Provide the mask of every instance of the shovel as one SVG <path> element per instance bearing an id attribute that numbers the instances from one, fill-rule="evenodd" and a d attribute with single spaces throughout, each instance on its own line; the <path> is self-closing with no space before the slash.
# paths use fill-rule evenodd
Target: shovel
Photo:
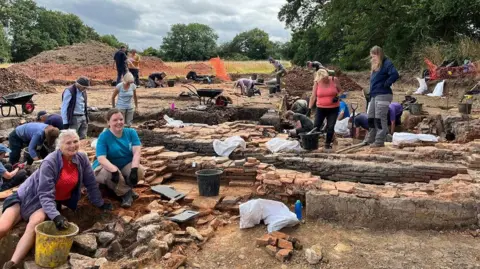
<path id="1" fill-rule="evenodd" d="M 314 132 L 317 128 L 317 127 L 313 128 L 312 130 L 305 135 L 309 135 Z"/>

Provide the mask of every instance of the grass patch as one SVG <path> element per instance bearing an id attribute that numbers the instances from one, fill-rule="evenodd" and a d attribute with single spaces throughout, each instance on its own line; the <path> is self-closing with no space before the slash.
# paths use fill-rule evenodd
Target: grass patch
<path id="1" fill-rule="evenodd" d="M 267 61 L 224 61 L 227 72 L 228 73 L 249 74 L 253 73 L 264 74 L 268 74 L 274 71 L 274 66 Z M 202 63 L 211 66 L 208 61 L 200 62 L 195 62 L 165 62 L 165 64 L 173 68 L 184 68 L 188 65 L 198 63 Z M 289 61 L 281 61 L 285 68 L 288 68 L 292 66 Z"/>
<path id="2" fill-rule="evenodd" d="M 7 68 L 13 64 L 7 63 L 2 63 L 4 64 L 0 64 L 0 68 Z"/>

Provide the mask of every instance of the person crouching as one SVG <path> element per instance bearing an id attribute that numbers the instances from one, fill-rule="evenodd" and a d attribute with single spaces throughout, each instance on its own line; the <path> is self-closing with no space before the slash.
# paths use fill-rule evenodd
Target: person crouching
<path id="1" fill-rule="evenodd" d="M 308 117 L 303 114 L 297 113 L 292 112 L 294 111 L 287 111 L 284 115 L 285 119 L 294 123 L 295 128 L 291 130 L 289 130 L 289 135 L 293 137 L 295 137 L 302 133 L 305 133 L 311 131 L 314 127 L 313 123 Z"/>

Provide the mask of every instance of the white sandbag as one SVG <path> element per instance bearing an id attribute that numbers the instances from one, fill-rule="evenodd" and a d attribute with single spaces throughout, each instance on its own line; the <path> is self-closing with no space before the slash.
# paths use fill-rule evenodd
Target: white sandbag
<path id="1" fill-rule="evenodd" d="M 271 151 L 273 153 L 277 153 L 281 151 L 302 151 L 299 141 L 294 140 L 294 141 L 284 139 L 280 138 L 274 138 L 269 141 L 266 144 L 267 149 Z"/>
<path id="2" fill-rule="evenodd" d="M 349 117 L 347 117 L 340 121 L 337 121 L 335 125 L 334 130 L 336 134 L 345 135 L 349 135 L 350 133 L 349 128 L 348 130 Z"/>
<path id="3" fill-rule="evenodd" d="M 225 141 L 221 141 L 217 139 L 216 138 L 213 142 L 213 147 L 216 154 L 223 157 L 228 157 L 239 145 L 242 149 L 246 149 L 246 144 L 244 140 L 239 136 L 228 137 Z"/>
<path id="4" fill-rule="evenodd" d="M 425 78 L 421 79 L 422 78 L 417 78 L 417 79 L 419 83 L 419 87 L 414 94 L 424 94 L 428 89 L 428 88 Z"/>
<path id="5" fill-rule="evenodd" d="M 434 90 L 433 93 L 429 94 L 427 94 L 427 96 L 434 97 L 441 97 L 443 96 L 443 92 L 444 88 L 445 80 L 443 80 L 436 85 Z"/>
<path id="6" fill-rule="evenodd" d="M 438 137 L 437 137 L 433 135 L 425 134 L 417 134 L 409 133 L 397 132 L 395 133 L 394 133 L 392 141 L 394 145 L 407 144 L 415 143 L 420 141 L 425 142 L 438 142 Z"/>
<path id="7" fill-rule="evenodd" d="M 240 229 L 251 228 L 259 224 L 263 220 L 267 226 L 268 234 L 274 231 L 278 231 L 285 227 L 292 227 L 300 223 L 299 221 L 294 213 L 290 211 L 286 205 L 280 202 L 263 199 L 255 199 L 242 204 L 239 206 L 240 216 Z"/>
<path id="8" fill-rule="evenodd" d="M 166 115 L 164 115 L 164 118 L 167 122 L 166 126 L 181 127 L 185 126 L 186 125 L 182 122 L 184 121 L 179 120 L 175 120 Z"/>

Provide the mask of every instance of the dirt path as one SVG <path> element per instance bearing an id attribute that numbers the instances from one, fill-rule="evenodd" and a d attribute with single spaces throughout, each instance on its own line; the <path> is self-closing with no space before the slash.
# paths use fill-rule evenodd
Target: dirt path
<path id="1" fill-rule="evenodd" d="M 380 232 L 363 229 L 348 229 L 330 224 L 309 222 L 298 227 L 286 230 L 287 233 L 300 239 L 305 248 L 317 244 L 322 246 L 328 262 L 313 266 L 307 263 L 303 251 L 296 251 L 292 260 L 283 264 L 271 257 L 261 248 L 255 248 L 255 238 L 262 236 L 266 231 L 265 225 L 246 230 L 240 230 L 237 224 L 228 226 L 216 234 L 196 256 L 189 259 L 189 262 L 199 264 L 203 268 L 231 269 L 244 268 L 282 268 L 294 269 L 317 268 L 379 268 L 390 268 L 394 269 L 409 268 L 456 268 L 460 269 L 471 268 L 480 268 L 480 245 L 477 240 L 467 233 L 402 231 L 394 232 L 384 231 Z"/>

